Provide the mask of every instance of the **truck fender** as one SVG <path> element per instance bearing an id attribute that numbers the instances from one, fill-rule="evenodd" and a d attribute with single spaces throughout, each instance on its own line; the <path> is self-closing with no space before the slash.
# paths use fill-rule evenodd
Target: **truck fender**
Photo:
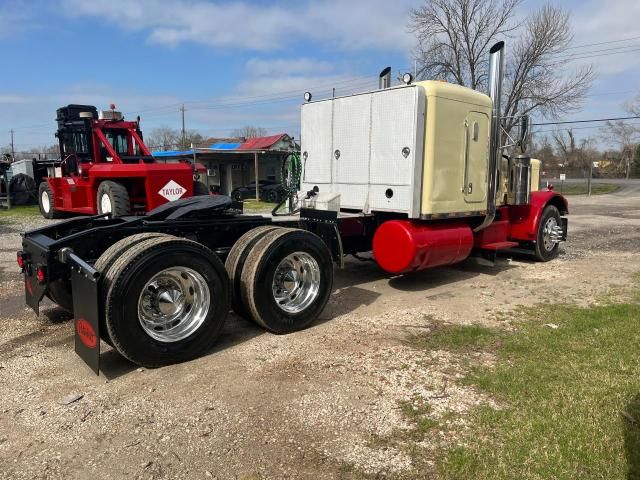
<path id="1" fill-rule="evenodd" d="M 568 203 L 565 197 L 551 190 L 543 190 L 539 191 L 531 192 L 530 201 L 529 205 L 515 206 L 510 208 L 511 231 L 510 238 L 519 241 L 536 241 L 540 219 L 545 208 L 550 204 L 557 207 L 561 215 L 569 214 Z"/>

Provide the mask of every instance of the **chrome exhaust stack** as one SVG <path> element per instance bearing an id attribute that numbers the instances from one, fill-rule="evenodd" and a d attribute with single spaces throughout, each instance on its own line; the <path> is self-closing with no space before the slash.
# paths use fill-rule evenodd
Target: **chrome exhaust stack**
<path id="1" fill-rule="evenodd" d="M 496 198 L 498 186 L 498 172 L 502 153 L 501 138 L 501 101 L 504 61 L 504 42 L 500 41 L 493 45 L 490 50 L 489 87 L 489 96 L 492 101 L 492 112 L 490 138 L 488 177 L 487 206 L 486 215 L 481 225 L 477 226 L 474 231 L 479 231 L 485 228 L 493 222 L 496 212 Z"/>
<path id="2" fill-rule="evenodd" d="M 385 89 L 391 87 L 391 67 L 386 67 L 379 75 L 379 89 Z"/>

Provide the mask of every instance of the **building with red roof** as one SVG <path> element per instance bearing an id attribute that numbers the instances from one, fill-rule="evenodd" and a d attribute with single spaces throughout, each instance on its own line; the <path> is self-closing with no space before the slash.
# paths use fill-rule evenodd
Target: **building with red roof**
<path id="1" fill-rule="evenodd" d="M 292 137 L 285 133 L 280 133 L 275 135 L 243 139 L 213 139 L 212 143 L 196 146 L 189 150 L 152 152 L 159 161 L 175 162 L 187 159 L 204 165 L 206 169 L 206 174 L 202 174 L 200 180 L 213 190 L 225 194 L 230 194 L 234 189 L 251 184 L 256 184 L 262 181 L 280 182 L 282 160 L 293 151 L 299 151 L 299 146 Z"/>

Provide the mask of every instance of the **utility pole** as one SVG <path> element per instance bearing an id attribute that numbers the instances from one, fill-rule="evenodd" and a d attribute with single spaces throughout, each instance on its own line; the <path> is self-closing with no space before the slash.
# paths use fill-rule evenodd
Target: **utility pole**
<path id="1" fill-rule="evenodd" d="M 185 148 L 186 137 L 185 124 L 185 108 L 183 103 L 180 109 L 182 116 L 182 147 Z"/>
<path id="2" fill-rule="evenodd" d="M 10 130 L 11 136 L 11 160 L 12 162 L 15 161 L 15 157 L 14 140 L 14 130 L 12 129 Z"/>

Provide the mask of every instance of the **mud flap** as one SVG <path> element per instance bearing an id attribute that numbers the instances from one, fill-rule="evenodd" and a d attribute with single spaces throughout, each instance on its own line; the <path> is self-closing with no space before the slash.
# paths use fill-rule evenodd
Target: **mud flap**
<path id="1" fill-rule="evenodd" d="M 25 300 L 26 304 L 33 309 L 37 316 L 39 314 L 39 305 L 45 293 L 46 287 L 38 281 L 36 277 L 32 273 L 33 266 L 29 265 L 25 270 L 24 274 Z"/>
<path id="2" fill-rule="evenodd" d="M 98 281 L 96 276 L 88 275 L 81 268 L 72 268 L 72 287 L 75 337 L 75 351 L 94 372 L 99 376 L 100 342 L 98 299 Z"/>

